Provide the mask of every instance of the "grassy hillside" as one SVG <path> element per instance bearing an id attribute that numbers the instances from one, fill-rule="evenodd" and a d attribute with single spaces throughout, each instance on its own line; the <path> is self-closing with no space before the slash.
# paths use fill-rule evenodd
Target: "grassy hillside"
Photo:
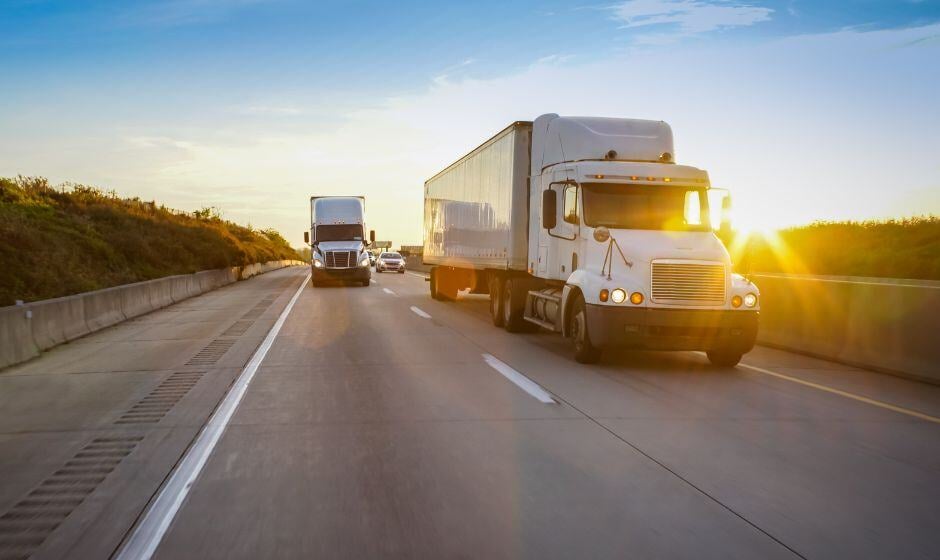
<path id="1" fill-rule="evenodd" d="M 153 202 L 121 198 L 91 186 L 68 184 L 52 187 L 44 178 L 0 178 L 0 306 L 13 304 L 17 299 L 29 301 L 60 296 L 171 275 L 279 259 L 297 259 L 298 255 L 278 233 L 272 230 L 258 231 L 220 219 L 216 211 L 207 209 L 190 214 L 168 209 Z"/>
<path id="2" fill-rule="evenodd" d="M 786 229 L 773 234 L 753 238 L 750 243 L 750 270 L 754 272 L 776 272 L 940 280 L 940 217 L 931 216 L 898 220 L 854 222 L 820 222 L 805 226 Z M 745 243 L 735 242 L 732 246 L 732 256 L 739 269 L 747 268 Z"/>

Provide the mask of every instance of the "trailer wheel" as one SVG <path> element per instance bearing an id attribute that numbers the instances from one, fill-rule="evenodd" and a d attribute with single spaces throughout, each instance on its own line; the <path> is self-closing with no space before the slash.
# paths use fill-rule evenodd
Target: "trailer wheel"
<path id="1" fill-rule="evenodd" d="M 715 349 L 705 352 L 712 365 L 724 367 L 732 367 L 737 365 L 740 361 L 743 355 L 742 353 L 724 349 Z"/>
<path id="2" fill-rule="evenodd" d="M 492 275 L 489 280 L 489 287 L 490 297 L 489 308 L 493 324 L 497 327 L 504 327 L 503 304 L 503 300 L 502 293 L 503 287 L 501 279 L 498 275 Z"/>
<path id="3" fill-rule="evenodd" d="M 431 273 L 431 293 L 433 298 L 442 301 L 453 301 L 457 299 L 457 294 L 458 290 L 454 271 L 443 269 L 435 266 Z"/>
<path id="4" fill-rule="evenodd" d="M 575 296 L 572 306 L 568 330 L 571 335 L 575 352 L 575 360 L 580 363 L 588 364 L 597 362 L 600 358 L 602 353 L 601 349 L 593 345 L 588 329 L 586 307 L 583 297 L 580 293 Z"/>

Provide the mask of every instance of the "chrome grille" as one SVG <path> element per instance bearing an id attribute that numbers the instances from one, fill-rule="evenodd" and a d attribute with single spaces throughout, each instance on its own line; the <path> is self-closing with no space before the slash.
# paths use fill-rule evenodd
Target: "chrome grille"
<path id="1" fill-rule="evenodd" d="M 706 305 L 719 305 L 725 302 L 725 272 L 723 264 L 678 263 L 652 262 L 651 285 L 652 301 L 660 303 L 692 303 Z"/>
<path id="2" fill-rule="evenodd" d="M 356 251 L 325 251 L 325 263 L 327 268 L 350 268 L 356 266 Z"/>

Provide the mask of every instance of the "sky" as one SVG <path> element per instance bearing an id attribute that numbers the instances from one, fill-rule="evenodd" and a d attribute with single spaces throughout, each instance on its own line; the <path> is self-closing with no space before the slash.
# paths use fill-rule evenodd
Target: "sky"
<path id="1" fill-rule="evenodd" d="M 708 169 L 713 185 L 733 192 L 736 222 L 744 228 L 775 228 L 821 220 L 889 218 L 940 213 L 940 1 L 829 1 L 645 0 L 600 2 L 362 2 L 279 0 L 208 0 L 106 1 L 0 0 L 0 176 L 28 175 L 89 184 L 187 211 L 213 206 L 234 222 L 279 230 L 297 247 L 309 222 L 309 195 L 365 194 L 368 226 L 395 245 L 421 243 L 423 181 L 510 123 L 548 113 L 666 120 L 674 130 L 677 162 Z"/>

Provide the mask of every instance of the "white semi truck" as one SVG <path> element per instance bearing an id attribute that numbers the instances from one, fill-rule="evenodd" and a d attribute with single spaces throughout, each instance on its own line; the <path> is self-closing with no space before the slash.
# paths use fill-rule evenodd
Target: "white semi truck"
<path id="1" fill-rule="evenodd" d="M 750 280 L 732 272 L 731 257 L 712 227 L 710 203 L 722 209 L 721 229 L 727 231 L 728 196 L 717 203 L 706 171 L 675 163 L 671 128 L 665 122 L 619 118 L 565 117 L 547 113 L 530 122 L 517 121 L 425 182 L 423 261 L 431 266 L 430 291 L 435 300 L 454 300 L 461 289 L 489 295 L 493 324 L 515 332 L 544 328 L 572 339 L 576 360 L 587 363 L 598 360 L 605 347 L 705 351 L 714 365 L 735 365 L 754 345 L 758 326 L 759 290 Z"/>
<path id="2" fill-rule="evenodd" d="M 329 196 L 315 196 L 310 199 L 311 222 L 310 230 L 304 233 L 305 242 L 312 245 L 311 254 L 312 284 L 315 288 L 327 281 L 355 282 L 363 286 L 370 286 L 371 272 L 369 255 L 367 248 L 375 239 L 375 231 L 370 231 L 368 241 L 365 236 L 366 231 L 364 205 L 364 197 Z"/>

